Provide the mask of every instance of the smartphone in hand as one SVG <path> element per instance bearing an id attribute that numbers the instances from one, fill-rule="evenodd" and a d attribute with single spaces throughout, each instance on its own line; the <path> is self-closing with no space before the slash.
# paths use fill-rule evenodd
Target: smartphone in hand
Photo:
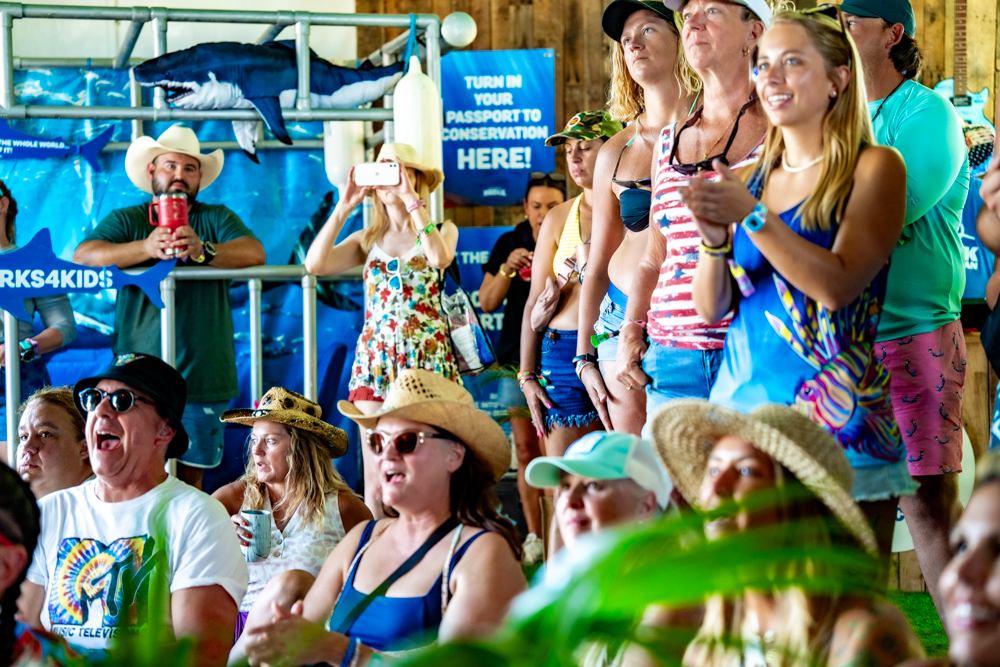
<path id="1" fill-rule="evenodd" d="M 399 164 L 395 162 L 375 162 L 373 163 L 361 163 L 356 165 L 354 169 L 354 181 L 359 186 L 392 186 L 400 183 L 400 177 Z"/>

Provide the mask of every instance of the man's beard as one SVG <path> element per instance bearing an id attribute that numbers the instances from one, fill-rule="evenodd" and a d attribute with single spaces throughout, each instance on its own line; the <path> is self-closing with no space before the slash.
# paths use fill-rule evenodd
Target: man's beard
<path id="1" fill-rule="evenodd" d="M 197 186 L 194 187 L 191 192 L 186 192 L 187 184 L 182 181 L 176 180 L 166 180 L 153 178 L 151 182 L 154 197 L 164 194 L 176 193 L 181 193 L 186 195 L 189 206 L 194 203 L 198 192 Z M 170 189 L 173 184 L 180 184 L 184 186 L 185 190 L 177 190 L 171 191 Z"/>

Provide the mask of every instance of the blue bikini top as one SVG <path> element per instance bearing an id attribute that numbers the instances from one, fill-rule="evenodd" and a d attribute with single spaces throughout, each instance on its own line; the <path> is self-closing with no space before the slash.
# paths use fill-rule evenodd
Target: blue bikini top
<path id="1" fill-rule="evenodd" d="M 357 618 L 347 635 L 358 639 L 365 645 L 379 651 L 395 651 L 417 648 L 428 645 L 436 640 L 443 614 L 442 607 L 442 573 L 427 594 L 420 597 L 396 597 L 378 596 Z M 342 592 L 327 626 L 331 631 L 340 626 L 345 616 L 367 595 L 358 591 L 354 586 L 355 574 L 362 558 L 355 558 Z M 488 531 L 484 530 L 474 535 L 456 550 L 450 561 L 449 575 L 472 543 Z M 376 522 L 371 520 L 365 527 L 354 556 L 370 541 Z"/>
<path id="2" fill-rule="evenodd" d="M 638 138 L 639 124 L 637 119 L 635 123 L 636 127 L 635 134 L 626 144 L 621 151 L 613 173 L 612 182 L 625 188 L 619 195 L 620 215 L 623 223 L 628 230 L 634 232 L 639 232 L 647 228 L 649 224 L 649 216 L 652 198 L 651 185 L 653 179 L 649 178 L 633 181 L 619 181 L 616 177 L 624 151 Z"/>

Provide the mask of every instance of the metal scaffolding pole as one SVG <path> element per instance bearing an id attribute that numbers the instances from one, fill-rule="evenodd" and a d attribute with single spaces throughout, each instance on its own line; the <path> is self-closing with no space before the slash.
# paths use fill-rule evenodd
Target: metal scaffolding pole
<path id="1" fill-rule="evenodd" d="M 18 441 L 17 407 L 21 403 L 20 386 L 19 328 L 18 321 L 11 313 L 4 311 L 4 321 L 5 361 L 6 371 L 5 376 L 6 406 L 7 461 L 9 466 L 16 467 L 16 456 Z"/>
<path id="2" fill-rule="evenodd" d="M 426 28 L 427 60 L 427 73 L 437 88 L 439 96 L 441 91 L 441 78 L 440 59 L 441 55 L 440 44 L 440 25 L 435 16 L 435 20 L 429 23 Z M 432 220 L 439 223 L 444 221 L 444 194 L 443 185 L 439 185 L 431 195 L 431 200 L 430 204 Z M 443 128 L 443 117 L 440 121 Z"/>
<path id="3" fill-rule="evenodd" d="M 117 55 L 112 64 L 113 69 L 122 69 L 129 65 L 130 58 L 142 30 L 144 23 L 149 18 L 142 20 L 134 20 L 130 23 L 128 31 Z"/>
<path id="4" fill-rule="evenodd" d="M 156 9 L 152 11 L 153 18 L 152 22 L 154 42 L 153 47 L 153 51 L 154 57 L 159 57 L 167 53 L 167 24 L 166 11 L 161 9 Z M 154 91 L 154 107 L 157 109 L 163 109 L 167 107 L 166 98 L 166 92 L 163 88 L 157 87 Z"/>
<path id="5" fill-rule="evenodd" d="M 95 106 L 89 107 L 42 105 L 15 105 L 0 112 L 0 117 L 15 118 L 52 118 L 106 120 L 186 121 L 207 120 L 227 121 L 236 120 L 262 120 L 261 116 L 253 109 L 207 110 L 192 110 L 169 107 L 160 108 L 140 107 L 111 107 Z M 358 121 L 370 120 L 377 121 L 392 120 L 391 110 L 375 108 L 333 108 L 302 111 L 291 109 L 283 109 L 283 116 L 286 121 L 295 122 L 326 121 L 331 120 Z"/>
<path id="6" fill-rule="evenodd" d="M 312 274 L 307 274 L 302 277 L 301 283 L 303 294 L 303 330 L 304 384 L 303 394 L 312 401 L 318 401 L 317 358 L 317 314 L 316 307 L 317 277 Z"/>
<path id="7" fill-rule="evenodd" d="M 262 281 L 258 278 L 248 280 L 249 299 L 250 355 L 251 405 L 255 406 L 263 394 L 262 362 L 263 358 L 262 341 L 262 311 L 261 307 L 262 287 Z"/>
<path id="8" fill-rule="evenodd" d="M 11 109 L 15 104 L 13 74 L 13 14 L 4 7 L 0 12 L 0 104 L 6 109 Z"/>

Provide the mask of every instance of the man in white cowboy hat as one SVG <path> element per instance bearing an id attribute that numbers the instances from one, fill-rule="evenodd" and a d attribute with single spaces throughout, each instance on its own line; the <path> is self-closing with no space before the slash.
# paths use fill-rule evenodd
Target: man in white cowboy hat
<path id="1" fill-rule="evenodd" d="M 222 268 L 242 268 L 266 263 L 263 245 L 231 210 L 221 205 L 206 204 L 196 200 L 198 193 L 217 179 L 223 167 L 223 150 L 202 155 L 197 137 L 192 130 L 175 123 L 156 139 L 141 137 L 129 147 L 125 160 L 127 176 L 140 189 L 154 196 L 180 192 L 187 196 L 189 224 L 175 230 L 151 225 L 150 201 L 110 212 L 87 236 L 75 251 L 74 262 L 92 266 L 143 267 L 177 257 L 180 266 L 210 266 Z M 191 389 L 182 421 L 192 441 L 186 454 L 178 460 L 178 478 L 200 489 L 204 469 L 216 467 L 222 461 L 223 429 L 218 417 L 238 393 L 228 281 L 179 281 L 176 290 L 177 367 Z M 160 355 L 160 312 L 139 289 L 129 285 L 118 292 L 112 349 L 117 355 L 129 350 Z"/>

